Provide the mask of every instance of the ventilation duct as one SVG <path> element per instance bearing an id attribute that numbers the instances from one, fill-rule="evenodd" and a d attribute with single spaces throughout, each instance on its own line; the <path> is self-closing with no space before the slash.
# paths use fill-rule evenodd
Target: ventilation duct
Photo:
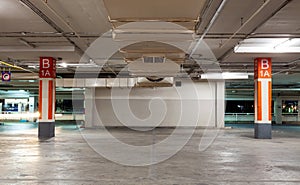
<path id="1" fill-rule="evenodd" d="M 155 76 L 150 76 L 152 77 L 139 77 L 137 82 L 136 87 L 172 87 L 174 83 L 174 79 L 173 77 L 169 77 L 163 78 Z"/>
<path id="2" fill-rule="evenodd" d="M 143 56 L 143 62 L 146 63 L 163 63 L 167 60 L 166 59 L 165 57 L 154 57 L 156 56 L 152 57 L 145 56 L 144 58 Z"/>

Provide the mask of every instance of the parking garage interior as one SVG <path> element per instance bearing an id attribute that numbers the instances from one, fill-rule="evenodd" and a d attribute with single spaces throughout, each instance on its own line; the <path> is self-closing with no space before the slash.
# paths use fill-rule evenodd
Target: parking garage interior
<path id="1" fill-rule="evenodd" d="M 300 163 L 299 150 L 300 132 L 300 53 L 300 2 L 294 0 L 153 0 L 0 0 L 0 65 L 2 80 L 0 84 L 0 153 L 1 159 L 0 184 L 218 184 L 300 184 Z"/>

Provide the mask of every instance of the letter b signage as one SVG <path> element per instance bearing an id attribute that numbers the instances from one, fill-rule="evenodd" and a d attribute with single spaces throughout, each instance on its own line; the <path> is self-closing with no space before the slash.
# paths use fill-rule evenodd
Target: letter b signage
<path id="1" fill-rule="evenodd" d="M 56 60 L 54 58 L 50 57 L 40 57 L 40 66 L 39 77 L 42 78 L 56 78 Z"/>
<path id="2" fill-rule="evenodd" d="M 272 78 L 272 62 L 271 58 L 258 58 L 256 59 L 255 60 L 255 79 L 266 78 Z"/>

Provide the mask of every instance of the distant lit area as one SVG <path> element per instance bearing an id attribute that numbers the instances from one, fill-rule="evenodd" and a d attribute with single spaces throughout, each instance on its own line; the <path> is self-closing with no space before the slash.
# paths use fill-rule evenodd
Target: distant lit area
<path id="1" fill-rule="evenodd" d="M 12 90 L 8 91 L 0 91 L 0 119 L 2 122 L 9 121 L 32 122 L 37 122 L 40 115 L 38 111 L 38 98 L 37 93 L 26 90 Z M 63 91 L 58 91 L 56 102 L 55 114 L 56 120 L 68 121 L 73 120 L 82 120 L 84 112 L 84 102 L 83 97 L 79 95 L 78 98 L 74 98 L 72 101 L 72 95 L 67 89 L 63 89 Z"/>
<path id="2" fill-rule="evenodd" d="M 298 101 L 293 101 L 289 100 L 291 101 L 283 101 L 282 112 L 285 114 L 298 114 L 299 110 L 298 112 Z"/>

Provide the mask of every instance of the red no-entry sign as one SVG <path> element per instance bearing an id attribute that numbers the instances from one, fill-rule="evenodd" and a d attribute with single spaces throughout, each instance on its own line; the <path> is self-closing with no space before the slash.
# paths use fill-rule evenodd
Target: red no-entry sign
<path id="1" fill-rule="evenodd" d="M 3 82 L 7 82 L 11 81 L 11 72 L 2 72 L 2 80 Z"/>

